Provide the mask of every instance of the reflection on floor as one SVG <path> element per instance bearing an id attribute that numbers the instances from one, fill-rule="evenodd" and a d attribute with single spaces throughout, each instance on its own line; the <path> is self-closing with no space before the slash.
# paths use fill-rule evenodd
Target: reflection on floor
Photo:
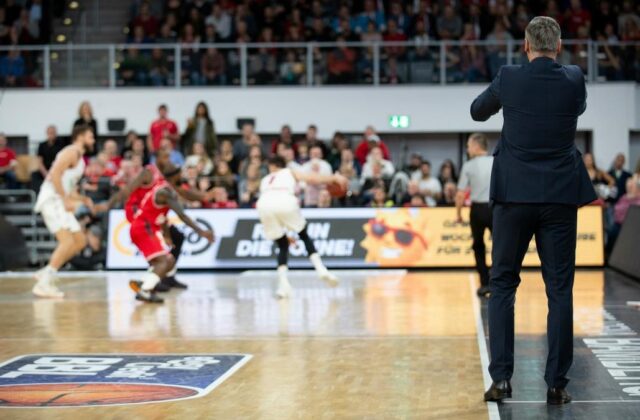
<path id="1" fill-rule="evenodd" d="M 274 299 L 275 272 L 181 274 L 189 290 L 169 293 L 165 305 L 145 305 L 135 301 L 126 283 L 134 273 L 95 273 L 64 276 L 61 287 L 68 294 L 63 301 L 37 300 L 30 295 L 31 279 L 6 273 L 0 275 L 0 362 L 23 354 L 45 353 L 248 353 L 254 358 L 206 397 L 181 401 L 130 406 L 52 409 L 0 409 L 0 418 L 66 418 L 77 414 L 113 418 L 159 417 L 190 418 L 438 418 L 483 419 L 490 415 L 481 399 L 484 385 L 476 328 L 480 314 L 473 310 L 475 278 L 470 272 L 407 272 L 400 270 L 338 271 L 342 280 L 340 287 L 329 290 L 308 271 L 292 271 L 291 278 L 295 293 L 289 300 Z M 546 303 L 544 288 L 538 272 L 524 272 L 516 306 L 517 358 L 513 402 L 500 407 L 501 418 L 598 418 L 598 413 L 608 413 L 610 418 L 640 417 L 640 396 L 629 395 L 598 359 L 596 349 L 588 347 L 585 339 L 621 333 L 620 324 L 627 325 L 629 334 L 640 331 L 637 310 L 626 306 L 626 300 L 640 300 L 640 287 L 612 273 L 581 271 L 576 278 L 575 297 L 576 358 L 570 388 L 577 401 L 623 401 L 616 403 L 579 403 L 553 410 L 545 407 L 543 375 L 545 355 Z M 640 366 L 640 350 L 626 359 Z"/>

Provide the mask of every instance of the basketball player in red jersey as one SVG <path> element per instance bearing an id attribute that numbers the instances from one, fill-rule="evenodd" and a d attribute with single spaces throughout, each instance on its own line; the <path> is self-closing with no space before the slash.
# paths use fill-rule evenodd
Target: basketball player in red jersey
<path id="1" fill-rule="evenodd" d="M 136 299 L 146 302 L 155 303 L 162 303 L 163 299 L 159 298 L 154 290 L 157 285 L 175 265 L 175 260 L 173 256 L 167 249 L 164 238 L 169 228 L 167 221 L 167 212 L 172 209 L 180 219 L 200 236 L 212 243 L 214 236 L 213 231 L 203 230 L 190 218 L 186 215 L 183 208 L 179 202 L 176 190 L 181 179 L 181 172 L 179 167 L 168 164 L 163 171 L 164 180 L 159 181 L 147 192 L 134 216 L 130 229 L 131 240 L 143 254 L 151 266 L 151 270 L 144 274 L 142 281 L 131 281 L 130 286 L 136 293 Z"/>
<path id="2" fill-rule="evenodd" d="M 156 153 L 156 165 L 150 164 L 146 165 L 140 174 L 117 194 L 112 197 L 108 204 L 110 209 L 115 203 L 125 201 L 125 213 L 127 220 L 130 224 L 133 222 L 134 216 L 146 194 L 158 183 L 164 180 L 161 172 L 170 165 L 170 153 L 165 149 L 159 149 Z M 184 240 L 184 236 L 180 230 L 173 225 L 169 225 L 168 232 L 168 236 L 171 241 L 171 253 L 174 258 L 174 265 L 157 286 L 156 291 L 165 292 L 172 288 L 186 289 L 187 285 L 178 281 L 175 277 L 177 270 L 177 262 L 180 255 Z M 181 188 L 177 188 L 176 191 L 182 197 L 190 201 L 211 201 L 211 193 L 207 194 L 196 191 L 188 190 Z"/>

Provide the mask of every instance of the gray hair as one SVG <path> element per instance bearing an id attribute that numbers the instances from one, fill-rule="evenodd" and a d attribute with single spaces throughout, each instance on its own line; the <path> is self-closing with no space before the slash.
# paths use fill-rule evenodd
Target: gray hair
<path id="1" fill-rule="evenodd" d="M 525 38 L 529 43 L 532 51 L 539 52 L 556 52 L 561 35 L 561 30 L 557 21 L 550 17 L 542 16 L 537 16 L 530 21 L 525 30 Z"/>

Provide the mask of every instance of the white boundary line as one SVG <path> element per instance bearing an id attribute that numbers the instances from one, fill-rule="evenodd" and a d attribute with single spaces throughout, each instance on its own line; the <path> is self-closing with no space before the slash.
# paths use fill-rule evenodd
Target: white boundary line
<path id="1" fill-rule="evenodd" d="M 484 384 L 484 388 L 488 389 L 493 382 L 488 372 L 489 363 L 489 359 L 481 313 L 480 305 L 476 293 L 475 275 L 471 274 L 469 276 L 469 285 L 473 308 L 474 315 L 476 323 L 477 340 L 478 344 Z M 489 420 L 500 420 L 500 414 L 498 408 L 498 404 L 494 402 L 486 402 L 487 405 Z"/>

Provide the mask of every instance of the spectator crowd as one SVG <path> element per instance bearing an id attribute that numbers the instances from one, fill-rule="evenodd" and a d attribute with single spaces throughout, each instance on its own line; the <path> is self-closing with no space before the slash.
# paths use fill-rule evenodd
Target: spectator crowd
<path id="1" fill-rule="evenodd" d="M 219 137 L 206 103 L 200 102 L 182 130 L 177 122 L 171 119 L 167 105 L 159 105 L 157 118 L 151 122 L 146 137 L 130 130 L 120 142 L 110 138 L 100 141 L 96 151 L 85 156 L 86 170 L 79 189 L 96 204 L 108 201 L 116 191 L 134 179 L 146 164 L 154 163 L 154 153 L 160 149 L 168 150 L 172 162 L 183 169 L 183 188 L 207 192 L 212 201 L 184 202 L 187 208 L 211 208 L 216 209 L 253 208 L 258 198 L 260 181 L 267 173 L 266 159 L 274 153 L 284 158 L 290 168 L 302 171 L 324 174 L 340 173 L 349 180 L 347 196 L 334 199 L 323 186 L 301 184 L 297 192 L 303 207 L 421 207 L 454 206 L 457 192 L 458 169 L 452 159 L 448 159 L 434 169 L 428 159 L 417 153 L 408 156 L 406 161 L 393 157 L 388 146 L 374 127 L 368 126 L 360 136 L 349 136 L 336 131 L 328 142 L 319 138 L 317 126 L 310 125 L 304 134 L 295 135 L 289 125 L 283 125 L 278 135 L 263 138 L 251 122 L 245 122 L 237 139 Z M 584 161 L 599 198 L 599 204 L 605 207 L 606 225 L 610 250 L 630 205 L 640 205 L 640 160 L 632 173 L 625 170 L 625 156 L 619 154 L 608 171 L 598 168 L 592 155 L 585 152 Z M 46 128 L 46 138 L 38 147 L 37 168 L 31 175 L 30 187 L 37 191 L 48 172 L 56 155 L 67 143 L 57 135 L 56 126 Z M 0 134 L 0 188 L 21 188 L 15 174 L 16 154 L 8 147 L 6 137 Z M 87 208 L 78 208 L 79 218 L 85 221 L 91 249 L 87 250 L 88 258 L 95 258 L 96 253 L 102 252 L 99 243 L 101 221 L 92 216 Z M 82 102 L 74 125 L 89 124 L 98 136 L 98 128 L 89 102 Z"/>
<path id="2" fill-rule="evenodd" d="M 202 85 L 238 84 L 240 77 L 240 55 L 237 47 L 217 48 L 215 44 L 333 42 L 338 46 L 313 48 L 313 83 L 372 83 L 374 53 L 372 48 L 356 47 L 345 42 L 374 41 L 410 41 L 409 46 L 386 45 L 381 48 L 380 79 L 382 83 L 426 83 L 439 81 L 440 49 L 429 44 L 433 40 L 467 41 L 483 40 L 497 42 L 523 39 L 525 27 L 533 16 L 546 15 L 555 18 L 562 26 L 564 40 L 596 40 L 604 43 L 599 48 L 599 73 L 610 80 L 640 80 L 640 46 L 620 47 L 609 43 L 620 41 L 640 41 L 640 3 L 629 0 L 604 0 L 600 1 L 566 0 L 531 1 L 517 0 L 428 0 L 406 1 L 393 0 L 331 1 L 246 1 L 173 0 L 157 1 L 133 0 L 131 7 L 131 19 L 128 26 L 128 42 L 135 44 L 126 50 L 121 62 L 119 82 L 124 85 L 170 85 L 174 83 L 173 51 L 153 47 L 154 43 L 179 43 L 183 45 L 180 77 L 183 84 Z M 519 60 L 525 59 L 517 42 L 517 49 L 510 52 L 500 46 L 448 45 L 444 51 L 447 82 L 484 82 L 492 79 L 511 53 Z M 307 82 L 307 53 L 305 48 L 278 48 L 268 46 L 248 49 L 248 84 L 298 84 Z M 587 70 L 587 45 L 566 45 L 562 60 L 575 62 Z M 149 44 L 149 49 L 140 49 L 137 44 Z"/>

